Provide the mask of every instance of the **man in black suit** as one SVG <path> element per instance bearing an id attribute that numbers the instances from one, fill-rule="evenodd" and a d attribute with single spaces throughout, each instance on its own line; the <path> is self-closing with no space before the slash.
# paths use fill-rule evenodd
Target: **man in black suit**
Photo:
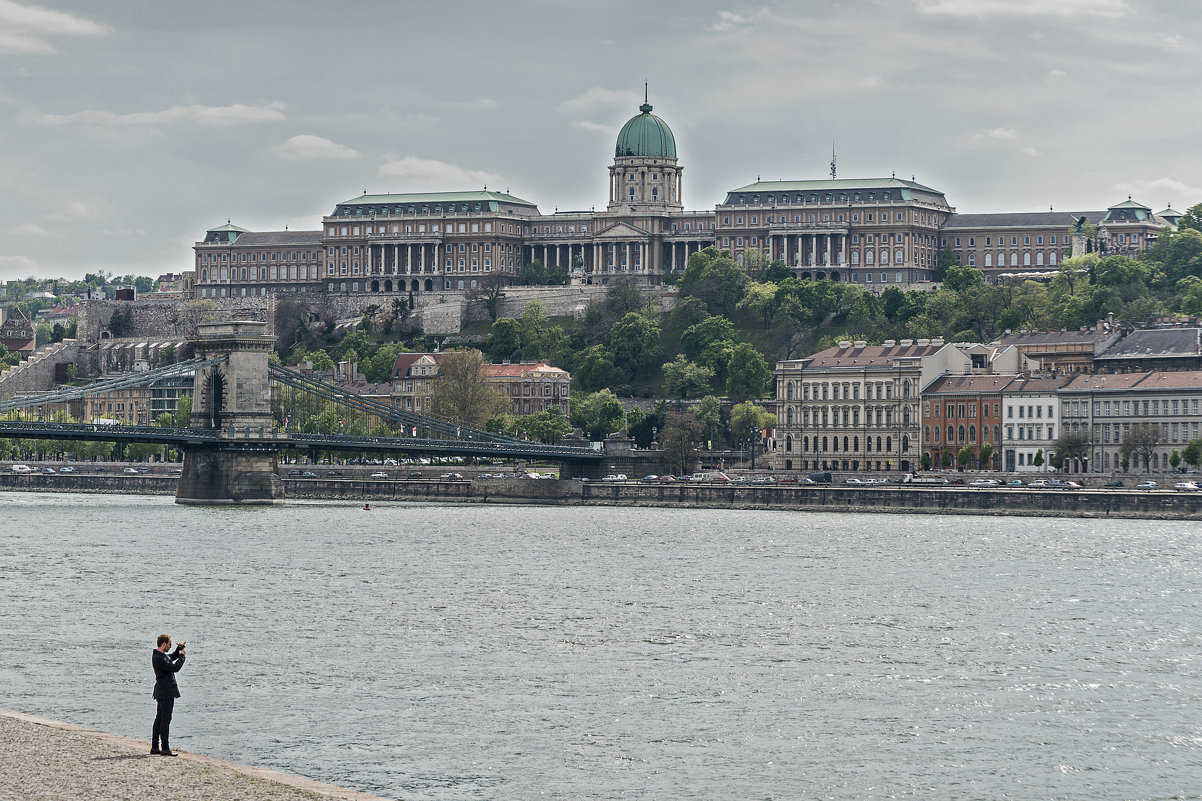
<path id="1" fill-rule="evenodd" d="M 169 732 L 175 699 L 180 695 L 175 675 L 184 665 L 186 643 L 181 642 L 172 654 L 168 654 L 172 644 L 170 636 L 163 634 L 158 636 L 156 649 L 152 653 L 152 664 L 155 674 L 153 697 L 157 702 L 157 714 L 152 728 L 151 753 L 166 756 L 176 756 L 169 746 Z"/>

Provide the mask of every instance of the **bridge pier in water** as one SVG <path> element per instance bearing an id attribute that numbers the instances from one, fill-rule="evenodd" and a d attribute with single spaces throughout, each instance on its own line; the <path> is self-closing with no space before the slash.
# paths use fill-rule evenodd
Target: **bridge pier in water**
<path id="1" fill-rule="evenodd" d="M 191 446 L 186 451 L 176 497 L 176 503 L 196 505 L 259 505 L 284 503 L 284 489 L 278 473 L 277 454 L 289 441 L 275 429 L 271 412 L 268 370 L 268 357 L 275 345 L 275 337 L 266 333 L 267 323 L 235 321 L 199 324 L 197 335 L 189 340 L 199 358 L 227 354 L 226 361 L 199 369 L 195 375 L 191 428 L 214 429 L 218 435 L 215 443 Z"/>

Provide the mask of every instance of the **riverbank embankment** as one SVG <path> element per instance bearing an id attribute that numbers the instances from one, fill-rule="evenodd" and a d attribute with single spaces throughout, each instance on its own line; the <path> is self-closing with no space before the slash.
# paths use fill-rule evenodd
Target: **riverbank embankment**
<path id="1" fill-rule="evenodd" d="M 0 797 L 25 801 L 60 801 L 64 799 L 88 799 L 92 801 L 125 801 L 161 795 L 221 801 L 384 801 L 380 797 L 270 770 L 255 768 L 208 756 L 184 752 L 174 759 L 151 755 L 146 742 L 0 708 Z"/>
<path id="2" fill-rule="evenodd" d="M 452 480 L 428 479 L 283 478 L 287 499 L 375 502 L 392 501 L 450 503 L 553 504 L 802 511 L 1035 516 L 1086 518 L 1202 520 L 1202 493 L 1100 489 L 1070 490 L 1026 488 L 923 487 L 908 485 L 841 486 L 740 483 L 723 484 L 618 482 L 585 482 L 561 480 L 505 479 Z M 0 475 L 0 491 L 64 492 L 172 495 L 178 479 L 150 474 Z"/>

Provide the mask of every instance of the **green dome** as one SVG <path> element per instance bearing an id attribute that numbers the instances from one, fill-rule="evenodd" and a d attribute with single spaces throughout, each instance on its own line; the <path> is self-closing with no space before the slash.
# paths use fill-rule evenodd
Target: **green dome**
<path id="1" fill-rule="evenodd" d="M 618 135 L 615 156 L 620 156 L 677 158 L 674 136 L 670 128 L 662 119 L 650 113 L 653 107 L 645 102 L 640 108 L 641 114 L 630 119 L 623 127 Z"/>

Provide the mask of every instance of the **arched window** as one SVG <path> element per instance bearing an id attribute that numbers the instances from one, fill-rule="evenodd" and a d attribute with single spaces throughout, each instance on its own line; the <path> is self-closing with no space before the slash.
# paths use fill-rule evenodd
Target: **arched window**
<path id="1" fill-rule="evenodd" d="M 903 250 L 895 250 L 895 264 L 903 264 L 904 260 L 903 255 Z"/>
<path id="2" fill-rule="evenodd" d="M 885 448 L 886 452 L 892 452 L 892 446 L 891 437 L 886 437 Z"/>
<path id="3" fill-rule="evenodd" d="M 1049 265 L 1054 266 L 1057 264 L 1057 255 L 1055 251 L 1049 252 Z"/>
<path id="4" fill-rule="evenodd" d="M 202 269 L 202 279 L 201 277 L 202 282 L 207 282 L 208 280 L 208 272 L 207 268 L 203 268 L 205 269 Z"/>
<path id="5" fill-rule="evenodd" d="M 950 444 L 954 442 L 954 430 L 953 426 L 949 424 L 946 430 L 946 442 Z"/>
<path id="6" fill-rule="evenodd" d="M 843 438 L 843 450 L 846 452 L 848 449 L 849 439 L 846 435 Z"/>
<path id="7" fill-rule="evenodd" d="M 786 388 L 786 400 L 792 400 L 794 396 L 794 386 L 793 382 L 788 382 Z"/>
<path id="8" fill-rule="evenodd" d="M 976 430 L 975 425 L 969 425 L 969 443 L 976 443 Z"/>
<path id="9" fill-rule="evenodd" d="M 859 451 L 859 445 L 858 436 L 857 436 L 853 438 L 853 450 L 855 451 Z"/>
<path id="10" fill-rule="evenodd" d="M 221 273 L 221 280 L 225 281 L 228 277 L 227 270 L 227 268 L 223 267 L 222 266 Z"/>
<path id="11" fill-rule="evenodd" d="M 1010 266 L 1018 266 L 1018 256 L 1017 252 L 1012 252 L 1010 260 Z"/>
<path id="12" fill-rule="evenodd" d="M 792 452 L 793 448 L 793 441 L 791 435 L 786 436 L 786 452 Z"/>
<path id="13" fill-rule="evenodd" d="M 933 430 L 933 443 L 939 443 L 940 439 L 940 428 L 936 426 Z"/>
<path id="14" fill-rule="evenodd" d="M 910 408 L 907 406 L 903 408 L 903 421 L 905 426 L 910 426 Z"/>
<path id="15" fill-rule="evenodd" d="M 931 437 L 931 431 L 929 426 L 924 426 L 923 431 L 923 437 L 924 441 L 930 441 Z"/>
<path id="16" fill-rule="evenodd" d="M 809 449 L 809 441 L 808 436 L 803 437 L 802 452 L 807 452 Z"/>
<path id="17" fill-rule="evenodd" d="M 860 261 L 860 256 L 859 251 L 851 251 L 851 265 L 859 265 Z"/>
<path id="18" fill-rule="evenodd" d="M 1037 266 L 1044 266 L 1044 253 L 1041 251 L 1036 253 L 1036 262 Z"/>
<path id="19" fill-rule="evenodd" d="M 658 188 L 652 188 L 652 200 L 657 202 L 658 198 Z"/>
<path id="20" fill-rule="evenodd" d="M 876 439 L 876 448 L 879 453 L 882 449 L 882 438 L 878 435 Z"/>
<path id="21" fill-rule="evenodd" d="M 786 412 L 786 425 L 791 426 L 793 425 L 793 418 L 794 416 L 793 411 L 793 407 L 787 407 Z"/>
<path id="22" fill-rule="evenodd" d="M 827 448 L 828 444 L 827 437 L 823 437 L 822 440 L 822 452 L 825 452 L 829 449 Z"/>
<path id="23" fill-rule="evenodd" d="M 994 426 L 994 442 L 1001 443 L 1000 430 L 1000 426 Z"/>
<path id="24" fill-rule="evenodd" d="M 831 438 L 831 450 L 835 452 L 839 451 L 839 437 L 835 436 Z M 824 439 L 824 445 L 825 443 L 825 437 Z"/>
<path id="25" fill-rule="evenodd" d="M 961 443 L 965 443 L 965 428 L 962 424 L 957 430 L 958 437 L 957 442 Z"/>
<path id="26" fill-rule="evenodd" d="M 902 391 L 903 389 L 903 398 L 907 400 L 910 396 L 910 392 L 911 386 L 909 380 L 903 381 Z"/>
<path id="27" fill-rule="evenodd" d="M 1031 256 L 1030 252 L 1024 252 L 1023 257 L 1023 266 L 1031 266 Z"/>
<path id="28" fill-rule="evenodd" d="M 984 267 L 992 267 L 992 253 L 985 253 L 984 258 Z"/>
<path id="29" fill-rule="evenodd" d="M 874 252 L 870 250 L 865 252 L 865 264 L 870 265 L 874 263 L 873 259 L 874 257 Z"/>

